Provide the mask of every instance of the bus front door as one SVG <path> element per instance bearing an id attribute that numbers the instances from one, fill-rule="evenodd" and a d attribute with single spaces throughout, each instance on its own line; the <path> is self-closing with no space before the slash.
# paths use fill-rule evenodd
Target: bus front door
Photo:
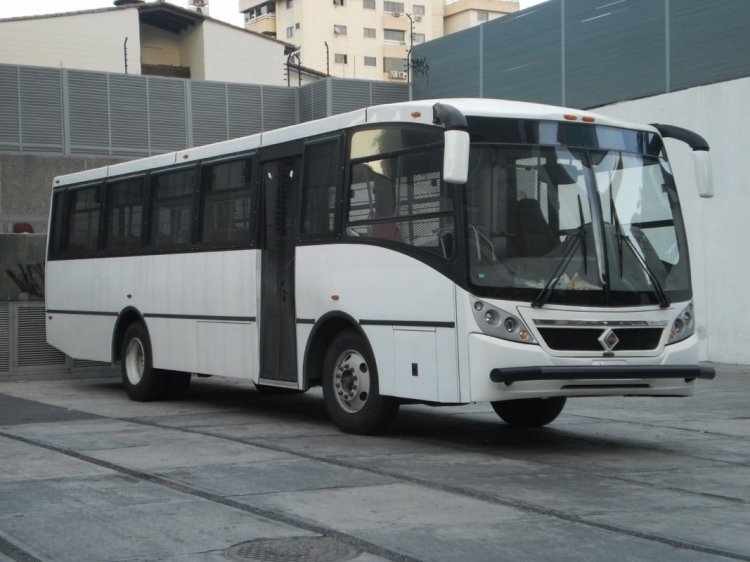
<path id="1" fill-rule="evenodd" d="M 297 388 L 297 360 L 295 294 L 295 250 L 299 185 L 301 173 L 301 158 L 296 156 L 263 162 L 261 184 L 265 221 L 264 242 L 261 259 L 260 346 L 260 382 Z"/>

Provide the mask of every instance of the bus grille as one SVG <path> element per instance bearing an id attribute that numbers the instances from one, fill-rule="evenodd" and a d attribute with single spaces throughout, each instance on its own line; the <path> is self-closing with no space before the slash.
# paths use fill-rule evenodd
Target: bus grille
<path id="1" fill-rule="evenodd" d="M 608 351 L 598 339 L 604 334 L 605 330 L 600 328 L 539 328 L 540 333 L 549 348 L 561 351 Z M 613 347 L 611 351 L 644 351 L 657 349 L 663 332 L 663 328 L 616 328 L 612 330 L 619 340 L 617 344 Z"/>

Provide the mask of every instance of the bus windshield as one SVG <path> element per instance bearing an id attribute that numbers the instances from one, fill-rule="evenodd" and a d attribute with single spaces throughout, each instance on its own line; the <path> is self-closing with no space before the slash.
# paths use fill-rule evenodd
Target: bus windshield
<path id="1" fill-rule="evenodd" d="M 466 187 L 466 233 L 471 290 L 482 296 L 529 301 L 538 307 L 548 303 L 598 306 L 628 306 L 658 304 L 666 308 L 670 302 L 690 300 L 691 292 L 687 248 L 678 199 L 669 165 L 660 148 L 650 153 L 645 142 L 602 142 L 613 130 L 578 137 L 573 144 L 537 144 L 477 142 L 472 143 L 469 177 Z M 620 140 L 629 136 L 649 134 L 623 130 Z"/>

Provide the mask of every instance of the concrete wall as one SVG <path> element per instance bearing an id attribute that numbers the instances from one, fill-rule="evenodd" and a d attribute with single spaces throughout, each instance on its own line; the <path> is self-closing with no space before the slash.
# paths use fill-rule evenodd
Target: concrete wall
<path id="1" fill-rule="evenodd" d="M 95 13 L 0 21 L 0 63 L 115 72 L 124 72 L 124 53 L 123 44 L 126 37 L 129 62 L 128 73 L 140 74 L 140 38 L 138 11 L 132 7 Z"/>
<path id="2" fill-rule="evenodd" d="M 747 184 L 746 158 L 750 151 L 750 115 L 747 111 L 747 101 L 750 97 L 750 77 L 603 107 L 596 110 L 607 115 L 637 122 L 674 124 L 693 130 L 705 137 L 710 144 L 715 194 L 713 199 L 699 199 L 693 180 L 693 167 L 690 150 L 680 143 L 667 139 L 668 151 L 679 187 L 689 238 L 696 309 L 699 332 L 703 337 L 702 358 L 711 361 L 750 364 L 750 291 L 747 284 L 750 279 L 750 219 L 750 191 Z"/>
<path id="3" fill-rule="evenodd" d="M 26 222 L 31 224 L 36 234 L 46 232 L 53 177 L 59 175 L 98 167 L 123 160 L 94 157 L 68 157 L 52 155 L 18 154 L 0 153 L 0 233 L 12 232 L 13 223 Z"/>
<path id="4" fill-rule="evenodd" d="M 0 302 L 9 300 L 36 299 L 42 298 L 44 289 L 43 274 L 45 259 L 46 234 L 0 234 Z M 33 287 L 29 290 L 24 290 L 12 279 L 11 274 L 20 280 L 25 287 Z"/>
<path id="5" fill-rule="evenodd" d="M 159 65 L 182 66 L 190 66 L 189 62 L 185 61 L 182 55 L 180 42 L 176 34 L 145 24 L 140 27 L 141 47 L 140 56 L 141 58 L 140 62 L 144 64 Z"/>
<path id="6" fill-rule="evenodd" d="M 211 21 L 205 21 L 202 25 L 203 42 L 205 46 L 203 54 L 204 60 L 204 80 L 240 82 L 267 85 L 285 86 L 284 67 L 286 60 L 283 44 L 239 29 Z"/>

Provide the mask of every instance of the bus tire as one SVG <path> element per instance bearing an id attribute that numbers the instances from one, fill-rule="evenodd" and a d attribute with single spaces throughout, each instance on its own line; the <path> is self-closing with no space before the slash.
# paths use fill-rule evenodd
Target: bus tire
<path id="1" fill-rule="evenodd" d="M 370 347 L 365 339 L 355 331 L 346 330 L 335 336 L 328 348 L 323 363 L 322 383 L 325 406 L 332 421 L 344 432 L 358 434 L 371 434 L 381 432 L 391 423 L 400 405 L 395 397 L 380 396 L 376 364 Z"/>
<path id="2" fill-rule="evenodd" d="M 163 398 L 166 392 L 168 379 L 161 373 L 153 368 L 152 359 L 152 350 L 147 330 L 142 322 L 134 322 L 129 325 L 123 337 L 121 349 L 121 374 L 123 383 L 131 400 L 138 401 L 151 401 Z"/>
<path id="3" fill-rule="evenodd" d="M 542 398 L 522 399 L 506 401 L 497 401 L 490 404 L 500 418 L 508 424 L 515 427 L 529 428 L 545 426 L 555 420 L 563 409 L 566 402 L 566 397 L 555 397 L 551 398 Z"/>

